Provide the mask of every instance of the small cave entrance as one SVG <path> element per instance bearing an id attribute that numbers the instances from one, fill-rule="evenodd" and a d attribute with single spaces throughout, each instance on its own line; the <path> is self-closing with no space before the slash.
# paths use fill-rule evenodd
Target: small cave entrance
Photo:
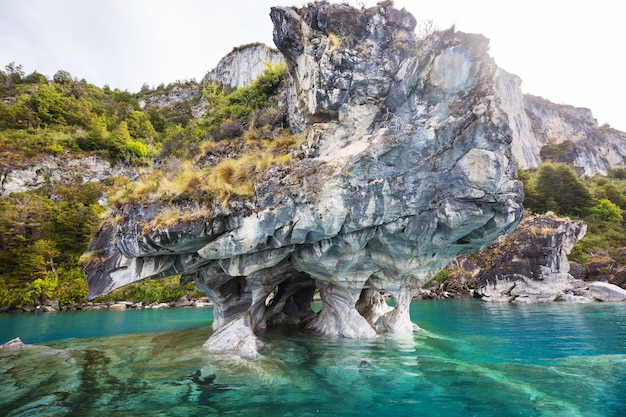
<path id="1" fill-rule="evenodd" d="M 368 281 L 362 290 L 355 307 L 359 314 L 364 317 L 371 326 L 376 330 L 378 320 L 383 316 L 393 310 L 396 304 L 395 299 L 391 294 L 378 289 Z"/>
<path id="2" fill-rule="evenodd" d="M 317 289 L 314 279 L 309 275 L 303 272 L 299 272 L 280 283 L 266 299 L 265 322 L 266 327 L 272 327 L 288 325 L 289 326 L 304 327 L 316 317 L 317 313 L 312 307 L 314 294 Z"/>

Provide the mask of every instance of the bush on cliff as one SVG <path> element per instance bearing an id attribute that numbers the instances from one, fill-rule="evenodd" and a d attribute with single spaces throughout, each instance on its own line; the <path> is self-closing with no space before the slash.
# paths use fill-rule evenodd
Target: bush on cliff
<path id="1" fill-rule="evenodd" d="M 204 94 L 210 108 L 207 118 L 192 122 L 186 128 L 178 127 L 172 130 L 170 137 L 163 145 L 159 158 L 163 162 L 157 174 L 152 170 L 145 170 L 140 179 L 132 183 L 127 183 L 112 197 L 111 202 L 115 207 L 139 201 L 173 203 L 191 201 L 207 206 L 214 204 L 224 205 L 233 199 L 250 199 L 254 197 L 254 182 L 258 175 L 271 167 L 288 165 L 302 140 L 281 128 L 281 111 L 277 109 L 278 96 L 285 83 L 285 65 L 268 65 L 265 70 L 251 85 L 232 90 L 224 89 L 221 85 L 210 84 L 205 87 Z"/>
<path id="2" fill-rule="evenodd" d="M 588 187 L 570 166 L 562 163 L 552 163 L 548 162 L 541 164 L 536 173 L 520 173 L 520 178 L 524 183 L 525 198 L 524 203 L 525 207 L 534 212 L 541 213 L 552 211 L 559 215 L 585 216 L 593 203 L 592 197 Z"/>

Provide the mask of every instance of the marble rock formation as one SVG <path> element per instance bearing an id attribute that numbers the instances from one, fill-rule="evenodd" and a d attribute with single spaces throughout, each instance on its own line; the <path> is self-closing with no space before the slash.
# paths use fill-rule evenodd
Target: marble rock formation
<path id="1" fill-rule="evenodd" d="M 415 18 L 406 11 L 380 5 L 366 9 L 320 2 L 302 8 L 272 7 L 275 43 L 284 56 L 288 71 L 288 109 L 291 129 L 307 139 L 302 158 L 280 182 L 267 176 L 256 184 L 256 199 L 240 211 L 216 207 L 212 219 L 192 219 L 170 227 L 145 232 L 140 225 L 158 214 L 159 206 L 135 204 L 120 209 L 117 224 L 103 225 L 89 249 L 98 256 L 86 266 L 91 298 L 135 281 L 178 274 L 194 282 L 214 302 L 214 332 L 205 345 L 212 351 L 236 351 L 244 356 L 255 356 L 261 345 L 258 333 L 269 327 L 284 324 L 304 326 L 325 334 L 361 338 L 388 332 L 405 333 L 415 330 L 409 316 L 409 304 L 416 291 L 455 256 L 476 251 L 515 228 L 522 216 L 522 189 L 511 154 L 511 133 L 494 85 L 495 63 L 487 54 L 488 40 L 482 36 L 456 32 L 452 29 L 419 38 L 414 34 Z M 317 288 L 323 304 L 320 313 L 311 311 L 311 300 Z M 395 308 L 386 307 L 380 292 L 390 293 L 396 300 Z"/>
<path id="2" fill-rule="evenodd" d="M 588 291 L 589 289 L 589 293 L 595 300 L 607 302 L 622 302 L 626 301 L 626 290 L 617 286 L 616 285 L 604 282 L 597 281 L 589 284 Z"/>
<path id="3" fill-rule="evenodd" d="M 5 198 L 11 194 L 35 190 L 54 183 L 61 184 L 69 184 L 79 178 L 84 182 L 96 182 L 101 181 L 114 175 L 132 177 L 133 173 L 131 169 L 124 167 L 120 164 L 112 167 L 110 162 L 97 156 L 93 156 L 82 158 L 69 158 L 61 156 L 46 156 L 44 157 L 26 161 L 18 166 L 9 166 L 0 161 L 0 198 Z"/>
<path id="4" fill-rule="evenodd" d="M 522 79 L 499 68 L 496 77 L 496 88 L 501 99 L 501 107 L 508 115 L 513 139 L 512 144 L 513 154 L 521 169 L 537 168 L 544 159 L 571 164 L 582 174 L 590 177 L 597 174 L 606 175 L 610 169 L 626 166 L 626 133 L 612 128 L 607 125 L 599 126 L 590 109 L 561 104 L 556 104 L 542 98 L 522 93 L 521 86 Z M 551 148 L 552 154 L 541 152 Z"/>
<path id="5" fill-rule="evenodd" d="M 525 220 L 514 232 L 480 253 L 479 260 L 484 266 L 477 275 L 478 294 L 486 301 L 503 301 L 515 303 L 534 303 L 560 300 L 577 301 L 590 301 L 587 292 L 587 283 L 574 278 L 569 272 L 570 266 L 567 257 L 574 245 L 585 235 L 587 228 L 586 223 L 550 216 L 541 216 Z"/>
<path id="6" fill-rule="evenodd" d="M 252 44 L 240 46 L 236 48 L 220 60 L 216 67 L 206 74 L 202 83 L 213 82 L 224 84 L 224 86 L 238 88 L 251 84 L 265 69 L 267 64 L 277 64 L 282 63 L 284 59 L 280 52 L 263 44 Z"/>

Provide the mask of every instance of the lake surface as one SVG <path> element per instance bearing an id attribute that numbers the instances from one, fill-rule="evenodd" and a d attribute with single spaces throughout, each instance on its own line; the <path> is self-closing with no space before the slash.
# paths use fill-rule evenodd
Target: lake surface
<path id="1" fill-rule="evenodd" d="M 16 336 L 36 345 L 12 351 L 0 350 L 0 416 L 14 416 L 381 416 L 626 416 L 626 304 L 551 304 L 524 306 L 484 303 L 474 300 L 447 300 L 413 302 L 410 317 L 424 330 L 408 337 L 382 337 L 372 340 L 352 340 L 299 332 L 271 331 L 262 336 L 265 346 L 262 359 L 250 361 L 209 354 L 201 346 L 211 333 L 211 308 L 50 313 L 46 314 L 0 314 L 0 344 Z"/>

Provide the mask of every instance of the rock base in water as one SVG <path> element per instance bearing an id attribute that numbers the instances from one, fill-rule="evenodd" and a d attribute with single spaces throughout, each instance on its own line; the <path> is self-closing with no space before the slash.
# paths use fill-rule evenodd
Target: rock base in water
<path id="1" fill-rule="evenodd" d="M 447 30 L 419 38 L 414 34 L 416 19 L 407 12 L 383 5 L 361 10 L 344 4 L 317 2 L 302 8 L 275 7 L 270 14 L 274 24 L 274 41 L 287 63 L 286 103 L 290 129 L 304 140 L 297 158 L 284 173 L 273 170 L 255 175 L 255 199 L 212 208 L 211 215 L 193 216 L 194 204 L 179 203 L 190 219 L 151 231 L 144 228 L 170 206 L 158 203 L 130 203 L 118 209 L 116 224 L 104 225 L 89 247 L 97 261 L 86 266 L 91 298 L 136 281 L 181 274 L 184 282 L 193 280 L 214 304 L 214 333 L 205 346 L 213 351 L 232 351 L 250 358 L 260 346 L 256 334 L 272 326 L 296 325 L 330 335 L 367 339 L 383 333 L 408 334 L 416 329 L 409 316 L 409 304 L 416 292 L 452 259 L 462 254 L 472 253 L 514 229 L 522 217 L 522 189 L 511 153 L 511 132 L 495 86 L 497 66 L 487 53 L 489 40 L 481 36 Z M 317 314 L 310 307 L 315 291 L 319 292 L 323 309 Z M 380 294 L 389 294 L 396 302 L 393 308 L 386 306 Z"/>
<path id="2" fill-rule="evenodd" d="M 626 301 L 626 290 L 615 285 L 609 283 L 601 282 L 593 282 L 589 284 L 588 290 L 590 295 L 595 299 L 599 301 L 610 302 L 621 302 Z"/>
<path id="3" fill-rule="evenodd" d="M 547 302 L 567 298 L 564 294 L 577 295 L 587 284 L 575 278 L 569 273 L 570 267 L 567 256 L 575 244 L 586 234 L 587 226 L 581 221 L 574 221 L 546 215 L 526 219 L 514 232 L 481 252 L 477 258 L 477 263 L 481 265 L 476 277 L 477 287 L 476 293 L 485 301 L 503 301 L 515 303 L 528 303 Z"/>

